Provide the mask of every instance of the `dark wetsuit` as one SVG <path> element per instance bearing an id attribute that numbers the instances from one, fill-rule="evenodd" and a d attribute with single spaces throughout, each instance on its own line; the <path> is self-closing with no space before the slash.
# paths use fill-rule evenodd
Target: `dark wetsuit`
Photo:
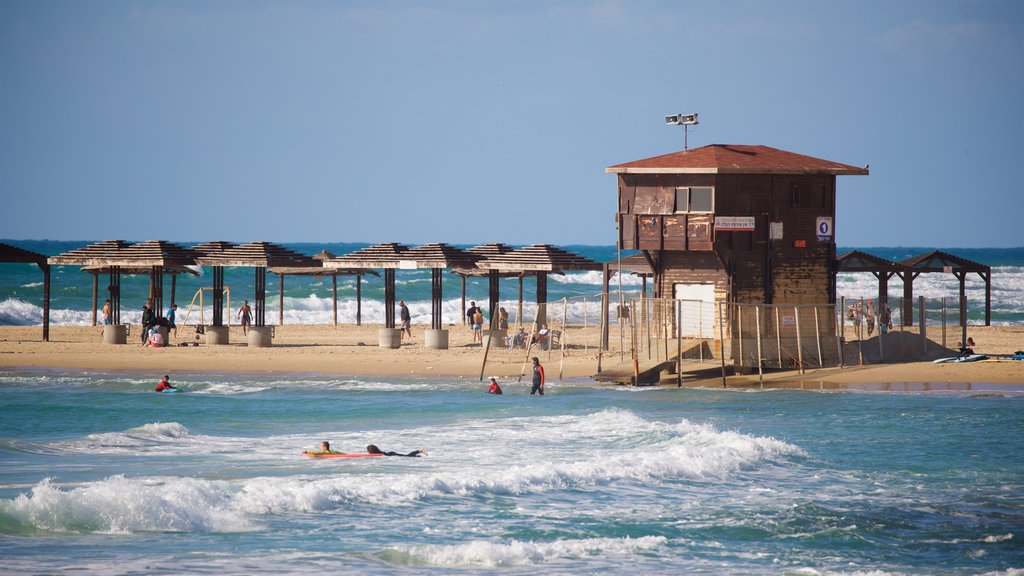
<path id="1" fill-rule="evenodd" d="M 544 371 L 542 365 L 538 364 L 533 365 L 533 385 L 530 394 L 533 395 L 538 392 L 542 397 L 544 394 Z"/>

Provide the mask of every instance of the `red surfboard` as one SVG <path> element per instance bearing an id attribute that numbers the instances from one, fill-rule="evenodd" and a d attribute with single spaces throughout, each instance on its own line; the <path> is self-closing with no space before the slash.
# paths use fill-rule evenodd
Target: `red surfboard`
<path id="1" fill-rule="evenodd" d="M 322 452 L 313 452 L 305 451 L 301 454 L 313 458 L 356 458 L 373 457 L 384 456 L 384 454 L 356 453 Z"/>

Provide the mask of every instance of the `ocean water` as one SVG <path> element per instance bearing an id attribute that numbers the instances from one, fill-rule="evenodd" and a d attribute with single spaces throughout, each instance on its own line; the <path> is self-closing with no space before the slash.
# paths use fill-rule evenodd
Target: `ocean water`
<path id="1" fill-rule="evenodd" d="M 372 379 L 306 375 L 174 374 L 184 394 L 155 394 L 156 375 L 45 370 L 0 370 L 0 573 L 382 574 L 677 574 L 1024 575 L 1024 394 L 999 385 L 853 391 L 684 389 L 632 389 L 552 382 L 545 397 L 530 397 L 526 385 L 506 381 L 504 397 L 487 396 L 477 381 Z M 359 451 L 369 442 L 396 452 L 426 448 L 427 457 L 313 461 L 298 454 L 324 440 L 338 450 Z"/>
<path id="2" fill-rule="evenodd" d="M 998 325 L 1024 325 L 1024 248 L 990 249 L 944 249 L 957 255 L 992 266 L 992 323 Z M 0 264 L 0 325 L 34 325 L 42 322 L 42 275 L 34 264 Z M 92 322 L 92 278 L 74 266 L 54 267 L 51 290 L 51 322 L 57 325 L 83 325 Z M 326 324 L 332 321 L 331 280 L 308 277 L 287 277 L 285 281 L 284 316 L 286 324 Z M 597 298 L 602 289 L 600 272 L 591 271 L 549 276 L 548 299 L 553 302 L 568 298 L 566 315 L 569 322 L 593 321 L 599 313 Z M 401 271 L 396 274 L 396 295 L 408 303 L 414 324 L 430 324 L 430 271 Z M 176 298 L 179 323 L 189 314 L 189 323 L 199 323 L 198 299 L 190 314 L 189 309 L 199 288 L 213 284 L 209 269 L 199 269 L 200 276 L 182 275 L 177 281 Z M 938 311 L 938 299 L 948 297 L 954 310 L 959 284 L 952 275 L 924 274 L 915 281 L 914 294 L 931 300 L 929 306 Z M 148 276 L 124 276 L 122 283 L 122 321 L 138 323 L 148 289 Z M 839 295 L 850 299 L 877 298 L 877 280 L 869 273 L 839 274 Z M 364 323 L 383 323 L 383 280 L 368 276 L 362 286 Z M 442 315 L 445 323 L 460 323 L 462 316 L 460 277 L 445 273 Z M 227 268 L 224 283 L 231 289 L 232 307 L 235 311 L 243 298 L 253 299 L 253 269 Z M 354 278 L 338 277 L 339 322 L 354 323 L 356 318 L 356 284 Z M 967 277 L 968 322 L 984 322 L 984 283 L 976 273 Z M 53 256 L 85 245 L 90 242 L 24 241 L 5 240 L 5 242 Z M 326 249 L 338 255 L 353 251 L 367 244 L 341 243 L 318 244 L 286 243 L 286 247 L 310 255 Z M 501 280 L 501 303 L 516 322 L 518 312 L 518 282 L 514 279 Z M 278 276 L 268 273 L 267 298 L 267 323 L 276 323 L 280 313 Z M 601 262 L 616 259 L 615 246 L 566 246 L 570 250 Z M 868 252 L 887 259 L 900 260 L 927 252 L 933 248 L 864 248 Z M 610 282 L 616 295 L 621 284 L 625 299 L 641 295 L 642 279 L 627 274 Z M 467 280 L 467 299 L 486 304 L 488 291 L 486 278 Z M 525 279 L 523 317 L 528 322 L 533 319 L 534 280 Z M 902 297 L 902 283 L 894 277 L 889 286 L 891 298 Z M 99 280 L 99 306 L 102 306 L 107 281 L 105 277 Z M 203 316 L 208 321 L 213 312 L 208 293 Z M 170 278 L 165 280 L 165 305 L 170 304 Z"/>

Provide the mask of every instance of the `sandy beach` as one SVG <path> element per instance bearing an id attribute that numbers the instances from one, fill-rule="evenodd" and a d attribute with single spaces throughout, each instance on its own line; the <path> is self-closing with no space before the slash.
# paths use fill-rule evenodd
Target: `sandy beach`
<path id="1" fill-rule="evenodd" d="M 127 345 L 103 345 L 100 326 L 51 326 L 51 342 L 42 342 L 40 327 L 0 326 L 0 366 L 167 373 L 208 371 L 346 374 L 355 376 L 446 377 L 476 381 L 480 376 L 484 353 L 480 345 L 472 343 L 471 331 L 465 326 L 450 326 L 448 350 L 428 350 L 423 347 L 423 327 L 415 327 L 413 339 L 405 341 L 400 349 L 379 348 L 377 325 L 289 325 L 275 327 L 274 346 L 266 348 L 248 348 L 240 327 L 232 326 L 229 346 L 172 346 L 160 349 L 143 348 L 132 334 Z M 764 376 L 765 385 L 776 387 L 892 387 L 982 383 L 1024 385 L 1024 362 L 988 362 L 935 364 L 925 361 L 807 370 L 804 375 L 796 371 L 769 371 Z M 558 351 L 534 351 L 546 368 L 549 379 L 568 378 L 588 378 L 597 372 L 599 354 L 595 346 L 573 345 L 562 359 Z M 980 353 L 1007 354 L 1024 348 L 1024 327 L 1012 326 L 974 327 L 970 328 Z M 489 349 L 484 375 L 507 378 L 516 377 L 525 370 L 526 352 L 499 347 Z M 722 386 L 721 367 L 713 359 L 704 362 L 686 361 L 685 386 Z M 725 383 L 730 386 L 759 386 L 758 374 L 750 376 L 728 376 Z M 194 328 L 182 327 L 174 343 L 194 341 Z M 604 367 L 616 364 L 621 356 L 617 350 L 600 356 Z"/>

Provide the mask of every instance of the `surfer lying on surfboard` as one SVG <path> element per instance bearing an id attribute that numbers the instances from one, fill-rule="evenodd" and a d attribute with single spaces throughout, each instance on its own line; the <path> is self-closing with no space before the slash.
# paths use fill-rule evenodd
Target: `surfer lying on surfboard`
<path id="1" fill-rule="evenodd" d="M 426 451 L 421 449 L 405 454 L 393 452 L 386 452 L 382 451 L 376 446 L 371 444 L 367 446 L 367 451 L 365 454 L 340 452 L 331 450 L 329 442 L 325 441 L 320 445 L 321 450 L 316 452 L 308 451 L 301 453 L 304 455 L 316 458 L 353 458 L 368 457 L 391 456 L 416 457 L 426 455 Z"/>

